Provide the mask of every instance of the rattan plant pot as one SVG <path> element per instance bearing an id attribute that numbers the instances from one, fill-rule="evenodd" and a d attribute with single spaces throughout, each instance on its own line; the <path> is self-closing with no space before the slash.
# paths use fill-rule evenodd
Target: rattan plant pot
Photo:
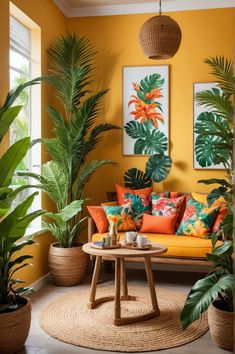
<path id="1" fill-rule="evenodd" d="M 49 267 L 52 279 L 55 285 L 62 286 L 73 286 L 79 284 L 83 279 L 85 275 L 87 267 L 88 261 L 88 254 L 84 253 L 81 246 L 74 247 L 70 248 L 60 248 L 58 243 L 54 243 L 50 245 L 49 256 Z"/>
<path id="2" fill-rule="evenodd" d="M 29 299 L 22 297 L 22 307 L 14 311 L 0 314 L 0 354 L 12 354 L 18 352 L 24 345 L 28 336 L 31 320 L 31 303 Z"/>
<path id="3" fill-rule="evenodd" d="M 224 311 L 216 307 L 215 307 L 213 303 L 209 308 L 208 313 L 208 320 L 211 336 L 214 343 L 215 344 L 219 347 L 229 350 L 233 351 L 233 325 L 234 313 L 232 312 Z"/>

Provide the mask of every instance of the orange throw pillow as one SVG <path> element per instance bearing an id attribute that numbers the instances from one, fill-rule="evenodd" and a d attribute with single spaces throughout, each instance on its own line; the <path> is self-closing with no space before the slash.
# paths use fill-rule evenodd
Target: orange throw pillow
<path id="1" fill-rule="evenodd" d="M 117 184 L 115 184 L 117 195 L 118 204 L 121 205 L 125 204 L 126 203 L 125 198 L 125 194 L 128 193 L 135 194 L 141 196 L 139 195 L 143 195 L 149 199 L 152 192 L 152 187 L 150 187 L 142 189 L 134 190 L 130 188 L 124 187 Z"/>
<path id="2" fill-rule="evenodd" d="M 103 207 L 99 206 L 87 206 L 87 208 L 92 218 L 96 225 L 98 232 L 101 233 L 107 232 L 109 227 L 108 219 L 107 218 L 104 210 Z"/>
<path id="3" fill-rule="evenodd" d="M 143 216 L 143 224 L 140 230 L 141 233 L 151 233 L 170 234 L 174 234 L 175 226 L 175 222 L 176 218 L 174 214 L 174 216 L 155 216 L 151 215 L 145 214 Z"/>

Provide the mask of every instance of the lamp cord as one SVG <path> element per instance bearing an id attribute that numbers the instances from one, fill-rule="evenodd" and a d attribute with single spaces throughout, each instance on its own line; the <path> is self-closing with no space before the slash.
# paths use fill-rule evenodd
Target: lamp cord
<path id="1" fill-rule="evenodd" d="M 162 13 L 161 6 L 161 0 L 159 0 L 159 15 L 163 14 Z"/>

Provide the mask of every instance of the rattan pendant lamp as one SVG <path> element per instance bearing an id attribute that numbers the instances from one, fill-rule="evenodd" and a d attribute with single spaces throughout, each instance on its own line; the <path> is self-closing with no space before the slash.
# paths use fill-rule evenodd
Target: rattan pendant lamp
<path id="1" fill-rule="evenodd" d="M 169 16 L 162 15 L 161 4 L 161 0 L 159 0 L 159 15 L 152 17 L 145 22 L 142 27 L 140 31 L 139 36 L 140 44 L 145 55 L 150 59 L 166 59 L 170 58 L 174 56 L 178 50 L 181 42 L 182 35 L 181 30 L 179 26 L 176 21 Z"/>

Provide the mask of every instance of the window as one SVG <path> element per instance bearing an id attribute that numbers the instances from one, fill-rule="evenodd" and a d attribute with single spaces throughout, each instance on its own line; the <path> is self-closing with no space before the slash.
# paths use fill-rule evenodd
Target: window
<path id="1" fill-rule="evenodd" d="M 12 16 L 10 18 L 10 87 L 11 89 L 18 85 L 23 83 L 31 79 L 31 41 L 30 30 L 19 22 Z M 13 123 L 10 130 L 10 144 L 12 144 L 24 137 L 30 136 L 31 128 L 31 112 L 30 108 L 31 102 L 31 95 L 30 88 L 22 91 L 15 104 L 23 106 L 18 116 Z M 23 171 L 31 170 L 31 161 L 30 150 L 27 155 L 23 160 L 18 167 L 18 170 Z M 27 184 L 29 182 L 27 178 L 19 177 L 15 176 L 14 181 L 15 185 Z M 19 199 L 23 199 L 30 192 L 26 190 L 23 195 L 19 195 Z"/>
<path id="2" fill-rule="evenodd" d="M 11 89 L 19 84 L 41 75 L 41 31 L 39 26 L 35 23 L 12 3 L 10 2 L 10 66 L 10 87 Z M 14 104 L 23 106 L 18 116 L 13 123 L 10 130 L 10 145 L 26 136 L 30 136 L 31 140 L 41 137 L 41 90 L 40 85 L 34 85 L 21 93 L 18 99 Z M 26 171 L 39 172 L 38 167 L 41 163 L 41 148 L 40 144 L 36 144 L 28 153 L 24 159 L 19 165 L 17 171 Z M 34 183 L 36 181 L 24 177 L 20 177 L 16 175 L 13 181 L 13 188 L 23 184 Z M 15 205 L 25 199 L 25 198 L 34 191 L 27 189 L 18 195 Z M 31 210 L 41 209 L 41 197 L 40 195 L 35 198 Z M 38 217 L 31 225 L 30 228 L 37 229 L 41 227 L 41 222 Z"/>

